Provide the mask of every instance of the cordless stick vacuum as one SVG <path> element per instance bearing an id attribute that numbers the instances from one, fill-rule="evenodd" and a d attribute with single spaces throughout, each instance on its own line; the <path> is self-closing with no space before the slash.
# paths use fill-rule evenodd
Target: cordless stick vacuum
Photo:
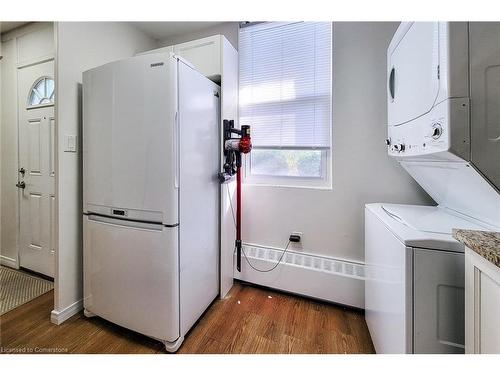
<path id="1" fill-rule="evenodd" d="M 237 185 L 236 232 L 236 239 L 235 244 L 237 256 L 237 271 L 241 272 L 241 191 L 241 177 L 242 155 L 250 152 L 252 148 L 250 133 L 250 126 L 242 124 L 241 129 L 234 128 L 234 120 L 224 120 L 223 123 L 224 130 L 223 134 L 224 138 L 224 157 L 223 172 L 219 172 L 219 181 L 222 183 L 229 181 L 236 174 Z M 233 138 L 233 134 L 240 137 Z"/>

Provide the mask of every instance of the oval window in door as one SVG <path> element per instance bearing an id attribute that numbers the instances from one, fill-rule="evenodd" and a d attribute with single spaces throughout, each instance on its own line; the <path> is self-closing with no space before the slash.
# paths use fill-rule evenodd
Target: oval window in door
<path id="1" fill-rule="evenodd" d="M 29 93 L 27 107 L 34 107 L 44 105 L 49 105 L 54 103 L 55 89 L 54 80 L 50 77 L 41 77 L 35 81 Z"/>

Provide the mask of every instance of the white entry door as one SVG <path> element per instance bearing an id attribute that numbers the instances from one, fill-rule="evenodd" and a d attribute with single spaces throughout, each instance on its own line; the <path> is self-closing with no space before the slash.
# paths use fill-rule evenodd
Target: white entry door
<path id="1" fill-rule="evenodd" d="M 18 69 L 18 96 L 19 110 L 18 114 L 19 128 L 19 180 L 18 184 L 20 200 L 20 266 L 54 278 L 55 258 L 55 230 L 55 186 L 54 151 L 55 129 L 54 106 L 54 61 L 49 61 Z"/>

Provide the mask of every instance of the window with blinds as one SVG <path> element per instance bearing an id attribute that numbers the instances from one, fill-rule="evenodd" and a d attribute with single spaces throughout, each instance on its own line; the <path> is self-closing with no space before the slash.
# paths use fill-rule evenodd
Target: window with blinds
<path id="1" fill-rule="evenodd" d="M 325 180 L 329 178 L 328 173 L 330 161 L 332 102 L 332 24 L 324 22 L 298 22 L 288 23 L 266 22 L 241 26 L 239 37 L 239 84 L 240 124 L 247 124 L 251 126 L 254 149 L 247 160 L 247 177 L 274 177 Z"/>

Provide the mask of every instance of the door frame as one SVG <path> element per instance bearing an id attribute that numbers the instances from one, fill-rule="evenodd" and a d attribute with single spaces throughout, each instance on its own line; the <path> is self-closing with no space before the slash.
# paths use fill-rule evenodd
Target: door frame
<path id="1" fill-rule="evenodd" d="M 59 94 L 58 63 L 58 22 L 53 22 L 54 55 L 54 93 L 55 97 L 54 104 L 54 167 L 55 179 L 54 183 L 55 185 L 54 196 L 55 194 L 54 233 L 55 264 L 54 271 L 54 291 L 53 310 L 58 309 L 59 293 L 59 150 L 59 127 L 58 120 L 59 106 L 58 102 Z M 51 312 L 51 323 L 52 321 L 52 310 Z"/>

